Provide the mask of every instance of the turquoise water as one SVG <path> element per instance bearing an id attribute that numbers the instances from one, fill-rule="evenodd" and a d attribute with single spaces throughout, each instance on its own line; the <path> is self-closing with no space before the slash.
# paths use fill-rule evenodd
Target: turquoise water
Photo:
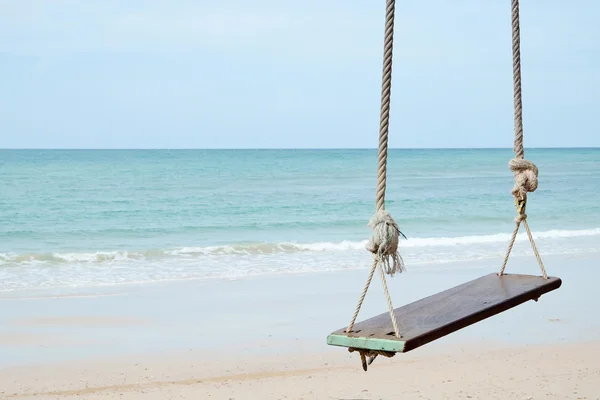
<path id="1" fill-rule="evenodd" d="M 374 209 L 377 155 L 375 150 L 80 150 L 0 150 L 0 291 L 51 287 L 55 288 L 180 279 L 231 278 L 255 275 L 361 268 L 369 256 L 363 244 L 370 234 L 366 224 Z M 493 150 L 391 150 L 389 157 L 387 207 L 409 239 L 402 242 L 402 252 L 408 267 L 442 265 L 448 261 L 494 259 L 502 255 L 513 226 L 514 208 L 510 191 L 514 180 L 506 164 L 512 155 L 511 149 Z M 600 149 L 531 149 L 525 155 L 540 168 L 540 188 L 529 197 L 528 214 L 541 249 L 545 253 L 600 252 Z M 517 247 L 517 254 L 529 254 L 527 246 Z"/>

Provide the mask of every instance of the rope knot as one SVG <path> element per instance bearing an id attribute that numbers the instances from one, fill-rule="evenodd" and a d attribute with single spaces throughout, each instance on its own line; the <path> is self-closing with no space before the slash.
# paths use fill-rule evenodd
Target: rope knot
<path id="1" fill-rule="evenodd" d="M 515 177 L 515 184 L 512 190 L 512 193 L 515 198 L 522 200 L 526 200 L 528 192 L 534 192 L 538 186 L 538 169 L 534 163 L 524 159 L 514 158 L 509 161 L 509 166 Z"/>
<path id="2" fill-rule="evenodd" d="M 520 223 L 527 219 L 527 214 L 523 213 L 519 213 L 514 219 L 514 220 L 516 223 Z"/>
<path id="3" fill-rule="evenodd" d="M 391 276 L 398 272 L 405 271 L 404 263 L 402 258 L 398 252 L 400 229 L 388 211 L 381 209 L 371 218 L 368 225 L 373 231 L 373 235 L 366 245 L 367 250 L 373 253 L 378 262 L 382 264 L 386 273 Z"/>
<path id="4" fill-rule="evenodd" d="M 372 363 L 379 354 L 388 358 L 394 357 L 395 353 L 381 350 L 372 350 L 353 348 L 348 348 L 348 351 L 351 353 L 355 351 L 358 351 L 360 355 L 363 369 L 366 373 L 369 364 L 370 366 Z"/>

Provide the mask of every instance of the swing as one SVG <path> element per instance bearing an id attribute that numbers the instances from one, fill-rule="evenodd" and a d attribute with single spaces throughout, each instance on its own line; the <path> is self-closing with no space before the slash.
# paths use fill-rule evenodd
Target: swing
<path id="1" fill-rule="evenodd" d="M 449 334 L 531 300 L 537 301 L 539 297 L 560 287 L 562 282 L 560 278 L 548 276 L 536 246 L 527 221 L 526 209 L 527 193 L 537 190 L 538 169 L 533 162 L 524 159 L 522 112 L 520 56 L 519 0 L 512 0 L 512 35 L 515 133 L 514 146 L 515 157 L 508 164 L 515 177 L 515 184 L 512 192 L 517 210 L 516 223 L 500 272 L 490 274 L 395 309 L 388 290 L 385 275 L 392 275 L 404 271 L 404 263 L 398 252 L 399 235 L 403 235 L 395 221 L 385 209 L 386 172 L 387 162 L 389 109 L 390 103 L 395 0 L 387 0 L 386 13 L 378 162 L 378 182 L 376 194 L 376 215 L 368 222 L 374 233 L 366 247 L 373 253 L 373 264 L 349 325 L 330 334 L 327 338 L 328 345 L 347 347 L 350 352 L 359 352 L 364 371 L 378 355 L 392 357 L 396 354 L 410 351 Z M 516 274 L 505 274 L 505 268 L 521 224 L 525 227 L 531 245 L 541 270 L 541 276 Z M 380 276 L 389 311 L 357 324 L 356 320 L 376 269 L 380 271 Z"/>

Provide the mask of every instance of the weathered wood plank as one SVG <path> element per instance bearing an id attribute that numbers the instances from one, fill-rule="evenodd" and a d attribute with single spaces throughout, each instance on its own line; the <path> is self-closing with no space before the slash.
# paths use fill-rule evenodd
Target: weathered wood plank
<path id="1" fill-rule="evenodd" d="M 402 352 L 407 352 L 458 330 L 507 310 L 530 300 L 537 300 L 541 295 L 559 288 L 562 282 L 560 278 L 552 277 L 545 279 L 539 276 L 510 274 L 499 276 L 493 273 L 419 300 L 394 310 L 397 319 L 401 337 L 395 337 L 388 312 L 387 312 L 354 325 L 353 331 L 348 334 L 345 328 L 339 329 L 328 336 L 327 342 L 331 345 Z"/>

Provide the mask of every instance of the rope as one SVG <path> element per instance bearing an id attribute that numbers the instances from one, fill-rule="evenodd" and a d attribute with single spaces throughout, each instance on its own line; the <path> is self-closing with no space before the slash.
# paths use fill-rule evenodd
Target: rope
<path id="1" fill-rule="evenodd" d="M 392 352 L 380 350 L 373 350 L 353 348 L 348 348 L 348 351 L 351 352 L 358 351 L 360 355 L 363 369 L 366 372 L 368 367 L 373 362 L 378 355 L 381 355 L 390 358 L 396 354 Z M 368 357 L 368 362 L 367 360 Z"/>
<path id="2" fill-rule="evenodd" d="M 378 260 L 374 258 L 374 261 L 360 297 L 354 313 L 348 326 L 346 330 L 347 333 L 351 333 L 353 331 L 354 325 L 361 308 L 363 302 L 365 298 L 371 282 L 373 276 L 378 264 Z"/>
<path id="3" fill-rule="evenodd" d="M 371 282 L 375 271 L 379 265 L 380 276 L 388 307 L 388 311 L 390 316 L 396 337 L 400 338 L 401 337 L 398 326 L 390 294 L 388 289 L 384 271 L 377 258 L 374 255 L 374 261 L 369 274 L 367 280 L 360 297 L 357 306 L 350 322 L 346 330 L 346 333 L 352 333 L 354 325 Z"/>
<path id="4" fill-rule="evenodd" d="M 379 144 L 378 163 L 378 181 L 376 193 L 376 211 L 385 209 L 386 174 L 387 170 L 388 135 L 389 125 L 389 116 L 391 96 L 392 63 L 393 59 L 393 40 L 394 30 L 395 0 L 387 0 L 384 45 L 384 55 L 382 79 L 381 107 L 380 120 Z"/>
<path id="5" fill-rule="evenodd" d="M 515 196 L 518 214 L 515 218 L 516 225 L 510 240 L 508 248 L 504 258 L 504 261 L 500 271 L 499 275 L 503 275 L 511 252 L 519 230 L 521 223 L 525 226 L 526 231 L 535 256 L 537 260 L 544 279 L 548 278 L 547 272 L 545 268 L 532 235 L 530 228 L 527 222 L 527 216 L 525 212 L 525 208 L 526 202 L 520 200 Z"/>
<path id="6" fill-rule="evenodd" d="M 538 169 L 534 163 L 524 159 L 522 105 L 521 71 L 520 40 L 519 0 L 512 0 L 512 36 L 513 70 L 514 108 L 514 149 L 515 157 L 509 161 L 509 167 L 513 173 L 515 178 L 515 184 L 512 190 L 515 202 L 517 213 L 515 220 L 516 225 L 510 240 L 499 275 L 503 275 L 521 224 L 525 226 L 532 248 L 537 260 L 544 279 L 547 279 L 547 273 L 536 246 L 527 221 L 526 207 L 527 199 L 527 193 L 536 191 L 538 184 Z"/>
<path id="7" fill-rule="evenodd" d="M 384 267 L 386 274 L 393 276 L 398 272 L 403 272 L 405 269 L 403 260 L 398 251 L 400 230 L 398 225 L 386 209 L 379 209 L 376 213 L 370 220 L 368 225 L 373 231 L 373 235 L 366 245 L 366 247 L 376 258 L 379 263 Z"/>
<path id="8" fill-rule="evenodd" d="M 385 272 L 391 276 L 398 272 L 404 272 L 404 263 L 397 251 L 400 233 L 400 229 L 392 217 L 385 209 L 385 199 L 387 168 L 389 121 L 391 94 L 392 78 L 393 45 L 395 6 L 395 0 L 387 0 L 384 42 L 380 122 L 378 159 L 378 176 L 376 192 L 376 212 L 367 225 L 373 229 L 373 236 L 366 246 L 369 251 L 377 255 L 377 259 L 385 266 Z"/>
<path id="9" fill-rule="evenodd" d="M 520 49 L 520 31 L 519 8 L 519 0 L 512 0 L 512 42 L 513 64 L 513 79 L 514 101 L 514 123 L 515 133 L 514 148 L 515 158 L 520 159 L 524 159 L 523 136 L 522 105 L 521 70 Z"/>
<path id="10" fill-rule="evenodd" d="M 346 331 L 349 335 L 353 331 L 354 325 L 372 280 L 375 270 L 379 268 L 383 288 L 396 338 L 401 338 L 385 276 L 387 274 L 392 276 L 405 270 L 403 259 L 398 252 L 399 236 L 401 232 L 397 224 L 389 213 L 385 209 L 385 199 L 387 168 L 388 141 L 392 69 L 395 0 L 387 0 L 384 43 L 380 123 L 378 161 L 378 176 L 376 194 L 376 213 L 370 220 L 368 226 L 373 230 L 373 234 L 366 247 L 373 255 L 374 261 L 350 323 Z M 391 358 L 394 353 L 386 352 L 376 352 L 359 349 L 364 370 L 367 370 L 366 357 L 369 357 L 369 365 L 379 353 Z M 352 352 L 357 349 L 348 349 Z"/>

